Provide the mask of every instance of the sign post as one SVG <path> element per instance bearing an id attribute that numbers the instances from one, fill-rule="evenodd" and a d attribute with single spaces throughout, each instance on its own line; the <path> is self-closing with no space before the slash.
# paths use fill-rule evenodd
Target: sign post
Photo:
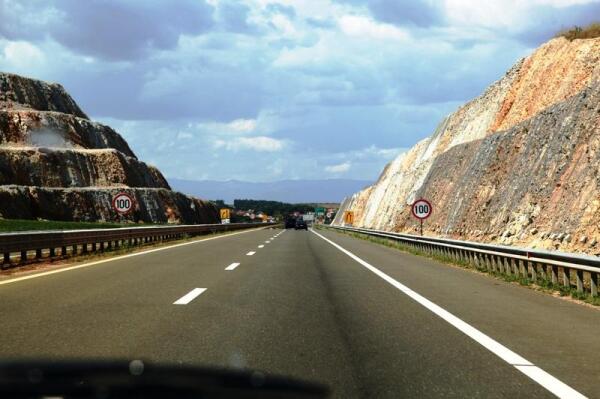
<path id="1" fill-rule="evenodd" d="M 220 209 L 220 213 L 221 223 L 224 224 L 229 224 L 230 222 L 230 209 L 228 208 L 222 208 Z"/>
<path id="2" fill-rule="evenodd" d="M 420 220 L 420 235 L 423 236 L 423 221 L 428 218 L 431 214 L 432 210 L 432 206 L 430 202 L 422 198 L 415 201 L 412 205 L 411 210 L 414 217 Z"/>
<path id="3" fill-rule="evenodd" d="M 113 197 L 112 202 L 113 209 L 120 215 L 125 215 L 131 212 L 135 203 L 133 198 L 128 194 L 124 192 L 120 192 Z"/>

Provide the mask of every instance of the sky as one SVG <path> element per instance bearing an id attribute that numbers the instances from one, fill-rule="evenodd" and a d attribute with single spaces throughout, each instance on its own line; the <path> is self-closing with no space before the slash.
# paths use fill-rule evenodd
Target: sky
<path id="1" fill-rule="evenodd" d="M 480 93 L 514 64 L 563 28 L 586 24 L 600 18 L 600 0 L 506 0 L 502 1 L 460 0 L 243 0 L 128 0 L 0 0 L 0 70 L 62 84 L 91 118 L 111 126 L 123 135 L 139 158 L 160 168 L 168 178 L 261 181 L 342 178 L 375 180 L 387 162 L 433 132 L 440 119 Z"/>

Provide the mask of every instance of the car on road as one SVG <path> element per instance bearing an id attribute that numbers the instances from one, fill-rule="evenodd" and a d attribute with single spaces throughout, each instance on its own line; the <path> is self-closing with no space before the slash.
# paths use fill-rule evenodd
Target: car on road
<path id="1" fill-rule="evenodd" d="M 299 230 L 301 229 L 308 230 L 307 222 L 301 218 L 300 218 L 296 220 L 295 226 L 295 230 Z"/>
<path id="2" fill-rule="evenodd" d="M 295 228 L 296 224 L 296 219 L 291 217 L 286 219 L 285 220 L 285 227 L 286 229 L 291 228 Z"/>

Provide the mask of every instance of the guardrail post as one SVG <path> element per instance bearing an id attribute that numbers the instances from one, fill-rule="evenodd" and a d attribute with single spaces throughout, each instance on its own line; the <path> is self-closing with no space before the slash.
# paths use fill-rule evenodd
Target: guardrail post
<path id="1" fill-rule="evenodd" d="M 570 271 L 568 268 L 564 267 L 562 268 L 562 272 L 563 286 L 569 288 L 570 286 Z"/>
<path id="2" fill-rule="evenodd" d="M 10 262 L 10 253 L 6 252 L 5 252 L 3 256 L 3 263 L 5 264 L 9 264 Z"/>
<path id="3" fill-rule="evenodd" d="M 513 258 L 511 258 L 510 261 L 512 272 L 515 276 L 519 276 L 519 272 L 516 260 Z"/>
<path id="4" fill-rule="evenodd" d="M 583 291 L 583 270 L 577 270 L 579 269 L 575 270 L 576 274 L 576 280 L 577 292 L 582 293 Z"/>
<path id="5" fill-rule="evenodd" d="M 559 284 L 558 283 L 558 267 L 554 265 L 550 265 L 548 266 L 551 276 L 551 281 L 553 285 Z"/>
<path id="6" fill-rule="evenodd" d="M 66 246 L 62 246 L 61 249 L 61 256 L 66 256 L 67 252 L 67 250 Z"/>
<path id="7" fill-rule="evenodd" d="M 78 247 L 75 243 L 72 247 L 72 254 L 71 254 L 72 256 L 77 255 L 78 251 Z"/>
<path id="8" fill-rule="evenodd" d="M 35 252 L 35 257 L 36 259 L 40 259 L 42 256 L 42 250 L 40 249 L 36 249 Z"/>
<path id="9" fill-rule="evenodd" d="M 27 251 L 21 251 L 20 254 L 20 261 L 21 263 L 25 263 L 27 260 Z"/>
<path id="10" fill-rule="evenodd" d="M 510 260 L 509 262 L 508 258 L 504 258 L 504 273 L 508 274 L 510 276 L 512 274 L 510 268 Z"/>
<path id="11" fill-rule="evenodd" d="M 518 260 L 518 265 L 521 276 L 521 277 L 526 279 L 529 277 L 528 274 L 528 270 L 526 266 L 525 261 L 521 259 Z"/>
<path id="12" fill-rule="evenodd" d="M 591 294 L 593 297 L 598 296 L 598 273 L 592 272 L 590 274 L 590 280 Z"/>
<path id="13" fill-rule="evenodd" d="M 55 249 L 55 247 L 54 249 L 53 247 L 49 249 L 49 257 L 52 258 L 56 256 Z"/>
<path id="14" fill-rule="evenodd" d="M 527 277 L 525 270 L 524 272 L 524 267 L 522 259 L 519 259 L 515 260 L 515 265 L 516 269 L 518 272 L 518 276 L 525 278 Z"/>
<path id="15" fill-rule="evenodd" d="M 94 241 L 94 243 L 92 243 L 92 250 L 93 252 L 97 251 L 97 245 Z"/>
<path id="16" fill-rule="evenodd" d="M 486 253 L 482 255 L 484 264 L 486 269 L 488 272 L 491 271 L 491 259 L 489 254 Z"/>
<path id="17" fill-rule="evenodd" d="M 535 262 L 528 261 L 528 263 L 531 268 L 531 278 L 532 282 L 536 283 L 537 281 L 537 276 L 538 272 L 537 270 L 538 264 Z"/>

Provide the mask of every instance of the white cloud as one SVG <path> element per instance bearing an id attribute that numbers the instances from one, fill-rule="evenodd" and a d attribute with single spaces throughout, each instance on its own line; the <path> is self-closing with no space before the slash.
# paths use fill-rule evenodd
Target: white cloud
<path id="1" fill-rule="evenodd" d="M 343 173 L 348 171 L 351 167 L 351 163 L 349 162 L 345 162 L 338 164 L 334 165 L 330 165 L 325 167 L 325 171 L 331 173 Z"/>
<path id="2" fill-rule="evenodd" d="M 39 65 L 45 61 L 45 57 L 42 51 L 37 46 L 25 41 L 11 41 L 4 45 L 3 54 L 4 61 L 13 67 L 27 69 L 34 65 Z"/>
<path id="3" fill-rule="evenodd" d="M 445 0 L 445 10 L 448 18 L 451 24 L 469 26 L 477 25 L 492 28 L 499 27 L 510 31 L 520 29 L 524 26 L 536 24 L 536 8 L 542 6 L 549 6 L 560 8 L 597 2 L 599 0 L 515 0 L 493 1 L 469 0 Z M 562 27 L 556 26 L 557 31 Z"/>
<path id="4" fill-rule="evenodd" d="M 254 137 L 239 137 L 228 140 L 219 139 L 214 142 L 214 147 L 218 149 L 222 148 L 230 151 L 251 150 L 261 152 L 276 152 L 282 150 L 285 145 L 284 141 L 265 136 L 258 136 Z"/>
<path id="5" fill-rule="evenodd" d="M 365 16 L 349 15 L 345 15 L 339 19 L 338 23 L 342 32 L 349 36 L 360 37 L 365 39 L 386 40 L 406 40 L 410 38 L 408 32 L 389 24 L 375 22 L 375 21 Z"/>
<path id="6" fill-rule="evenodd" d="M 250 132 L 254 130 L 255 130 L 257 122 L 255 119 L 237 119 L 226 125 L 233 131 L 238 132 Z"/>

